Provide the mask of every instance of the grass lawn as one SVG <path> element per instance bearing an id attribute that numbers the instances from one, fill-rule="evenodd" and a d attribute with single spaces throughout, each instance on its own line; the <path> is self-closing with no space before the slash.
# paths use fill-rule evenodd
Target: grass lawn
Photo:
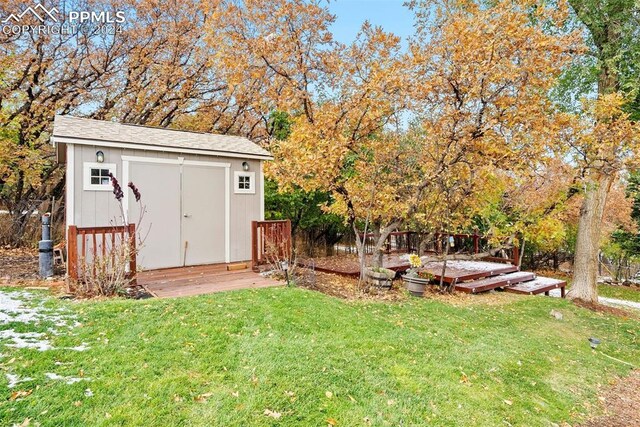
<path id="1" fill-rule="evenodd" d="M 628 374 L 630 368 L 591 350 L 586 339 L 593 335 L 603 340 L 598 350 L 636 365 L 640 364 L 639 322 L 591 312 L 556 298 L 503 295 L 479 296 L 473 304 L 457 305 L 435 300 L 412 299 L 402 302 L 348 302 L 303 289 L 269 288 L 178 299 L 137 301 L 125 300 L 81 302 L 46 300 L 45 308 L 66 311 L 82 323 L 63 334 L 46 336 L 57 350 L 14 349 L 0 343 L 0 365 L 4 373 L 0 378 L 0 426 L 31 420 L 31 425 L 68 426 L 106 425 L 209 426 L 400 426 L 438 425 L 455 426 L 542 426 L 579 419 L 582 414 L 597 411 L 597 385 L 607 385 L 614 376 Z M 54 324 L 46 320 L 37 325 L 0 321 L 0 330 L 47 332 Z M 8 390 L 6 374 L 33 378 Z M 46 373 L 86 379 L 72 384 L 46 377 Z M 552 308 L 564 313 L 560 321 L 548 314 Z M 85 351 L 65 350 L 83 343 L 91 347 Z M 29 304 L 36 304 L 47 295 L 41 291 Z M 19 398 L 15 392 L 30 390 L 31 394 Z"/>
<path id="2" fill-rule="evenodd" d="M 600 284 L 598 287 L 598 295 L 600 296 L 613 298 L 620 299 L 637 302 L 640 302 L 640 288 L 632 288 L 624 286 L 616 286 L 612 285 Z"/>

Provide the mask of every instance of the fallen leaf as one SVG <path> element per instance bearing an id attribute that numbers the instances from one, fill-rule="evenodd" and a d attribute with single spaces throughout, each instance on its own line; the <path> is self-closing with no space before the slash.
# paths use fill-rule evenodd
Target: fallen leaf
<path id="1" fill-rule="evenodd" d="M 333 393 L 331 391 L 327 391 L 326 390 L 325 395 L 328 399 L 331 399 L 333 397 Z"/>
<path id="2" fill-rule="evenodd" d="M 74 404 L 74 406 L 79 407 L 83 404 L 82 403 L 81 401 L 75 401 Z"/>
<path id="3" fill-rule="evenodd" d="M 30 425 L 31 418 L 25 418 L 25 419 L 22 423 L 18 424 L 15 424 L 12 426 L 17 427 L 26 427 Z"/>
<path id="4" fill-rule="evenodd" d="M 210 397 L 214 394 L 210 392 L 206 393 L 205 393 L 195 396 L 193 400 L 199 403 L 205 403 L 209 397 Z"/>
<path id="5" fill-rule="evenodd" d="M 391 399 L 390 398 L 387 402 L 387 405 L 391 406 L 395 404 L 395 400 Z"/>
<path id="6" fill-rule="evenodd" d="M 279 419 L 280 418 L 282 414 L 278 412 L 273 411 L 269 409 L 265 409 L 264 411 L 264 415 L 271 417 L 275 419 Z"/>
<path id="7" fill-rule="evenodd" d="M 338 424 L 337 420 L 336 420 L 332 418 L 329 418 L 326 420 L 329 426 L 336 426 Z"/>
<path id="8" fill-rule="evenodd" d="M 29 396 L 32 392 L 33 391 L 31 388 L 30 390 L 24 391 L 16 391 L 12 392 L 9 400 L 13 401 L 15 400 Z"/>
<path id="9" fill-rule="evenodd" d="M 510 405 L 510 406 L 514 403 L 510 400 L 505 400 L 507 399 L 503 400 L 505 404 Z"/>
<path id="10" fill-rule="evenodd" d="M 237 398 L 238 396 L 239 398 L 239 392 L 237 391 L 235 391 L 231 393 L 232 396 Z"/>

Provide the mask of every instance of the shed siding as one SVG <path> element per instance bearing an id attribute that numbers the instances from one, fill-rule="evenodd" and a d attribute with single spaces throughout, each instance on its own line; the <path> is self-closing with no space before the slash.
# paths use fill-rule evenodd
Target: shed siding
<path id="1" fill-rule="evenodd" d="M 187 160 L 230 163 L 229 195 L 229 212 L 230 262 L 243 261 L 251 259 L 251 221 L 260 220 L 262 199 L 261 192 L 264 187 L 261 173 L 261 161 L 257 160 L 188 154 L 182 154 L 154 151 L 103 147 L 98 144 L 93 146 L 83 145 L 70 145 L 69 149 L 74 151 L 73 160 L 75 164 L 66 166 L 74 168 L 74 214 L 76 226 L 82 227 L 111 225 L 116 222 L 121 223 L 121 215 L 119 206 L 110 191 L 88 191 L 83 189 L 83 166 L 85 162 L 96 162 L 96 151 L 101 150 L 104 154 L 104 163 L 112 163 L 116 165 L 118 179 L 122 179 L 123 169 L 122 156 L 129 156 L 153 158 L 175 159 L 182 157 Z M 247 161 L 250 166 L 250 171 L 255 172 L 255 194 L 235 194 L 234 189 L 234 171 L 242 171 L 242 161 Z M 145 189 L 140 187 L 143 199 Z M 217 237 L 224 241 L 224 235 Z M 122 182 L 124 188 L 127 184 Z M 224 205 L 219 207 L 224 210 Z"/>

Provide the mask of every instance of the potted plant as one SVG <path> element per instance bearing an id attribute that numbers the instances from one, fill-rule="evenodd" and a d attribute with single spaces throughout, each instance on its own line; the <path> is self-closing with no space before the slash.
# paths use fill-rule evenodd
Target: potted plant
<path id="1" fill-rule="evenodd" d="M 380 267 L 370 267 L 365 269 L 365 277 L 368 284 L 375 287 L 380 288 L 391 288 L 392 284 L 392 280 L 395 278 L 396 272 L 392 270 Z"/>
<path id="2" fill-rule="evenodd" d="M 410 264 L 410 267 L 402 278 L 405 284 L 406 289 L 414 296 L 421 296 L 423 295 L 427 285 L 432 281 L 434 277 L 431 273 L 424 271 L 420 271 L 422 264 L 421 258 L 416 254 L 411 254 L 408 259 Z"/>

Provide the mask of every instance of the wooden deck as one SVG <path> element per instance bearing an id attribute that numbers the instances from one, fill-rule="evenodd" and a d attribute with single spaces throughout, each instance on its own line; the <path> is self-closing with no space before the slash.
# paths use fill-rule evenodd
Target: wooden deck
<path id="1" fill-rule="evenodd" d="M 459 283 L 467 281 L 481 279 L 509 273 L 517 272 L 518 268 L 514 265 L 501 263 L 478 261 L 454 261 L 448 261 L 446 267 L 443 279 L 444 283 Z M 439 281 L 442 274 L 442 262 L 429 262 L 422 268 L 426 271 L 432 274 L 435 280 Z"/>
<path id="2" fill-rule="evenodd" d="M 443 282 L 454 285 L 457 291 L 468 293 L 478 293 L 498 289 L 504 290 L 509 292 L 534 295 L 541 294 L 549 295 L 550 290 L 560 288 L 562 297 L 565 296 L 566 281 L 538 276 L 534 273 L 521 271 L 514 265 L 482 261 L 461 261 L 448 261 L 443 278 Z M 424 265 L 424 270 L 432 274 L 435 282 L 439 281 L 442 274 L 442 262 L 431 262 Z"/>
<path id="3" fill-rule="evenodd" d="M 284 285 L 284 283 L 277 280 L 261 276 L 248 268 L 244 269 L 229 271 L 226 264 L 209 265 L 153 270 L 138 273 L 137 282 L 144 287 L 153 295 L 160 298 L 190 296 L 218 292 L 251 288 L 259 288 Z"/>

